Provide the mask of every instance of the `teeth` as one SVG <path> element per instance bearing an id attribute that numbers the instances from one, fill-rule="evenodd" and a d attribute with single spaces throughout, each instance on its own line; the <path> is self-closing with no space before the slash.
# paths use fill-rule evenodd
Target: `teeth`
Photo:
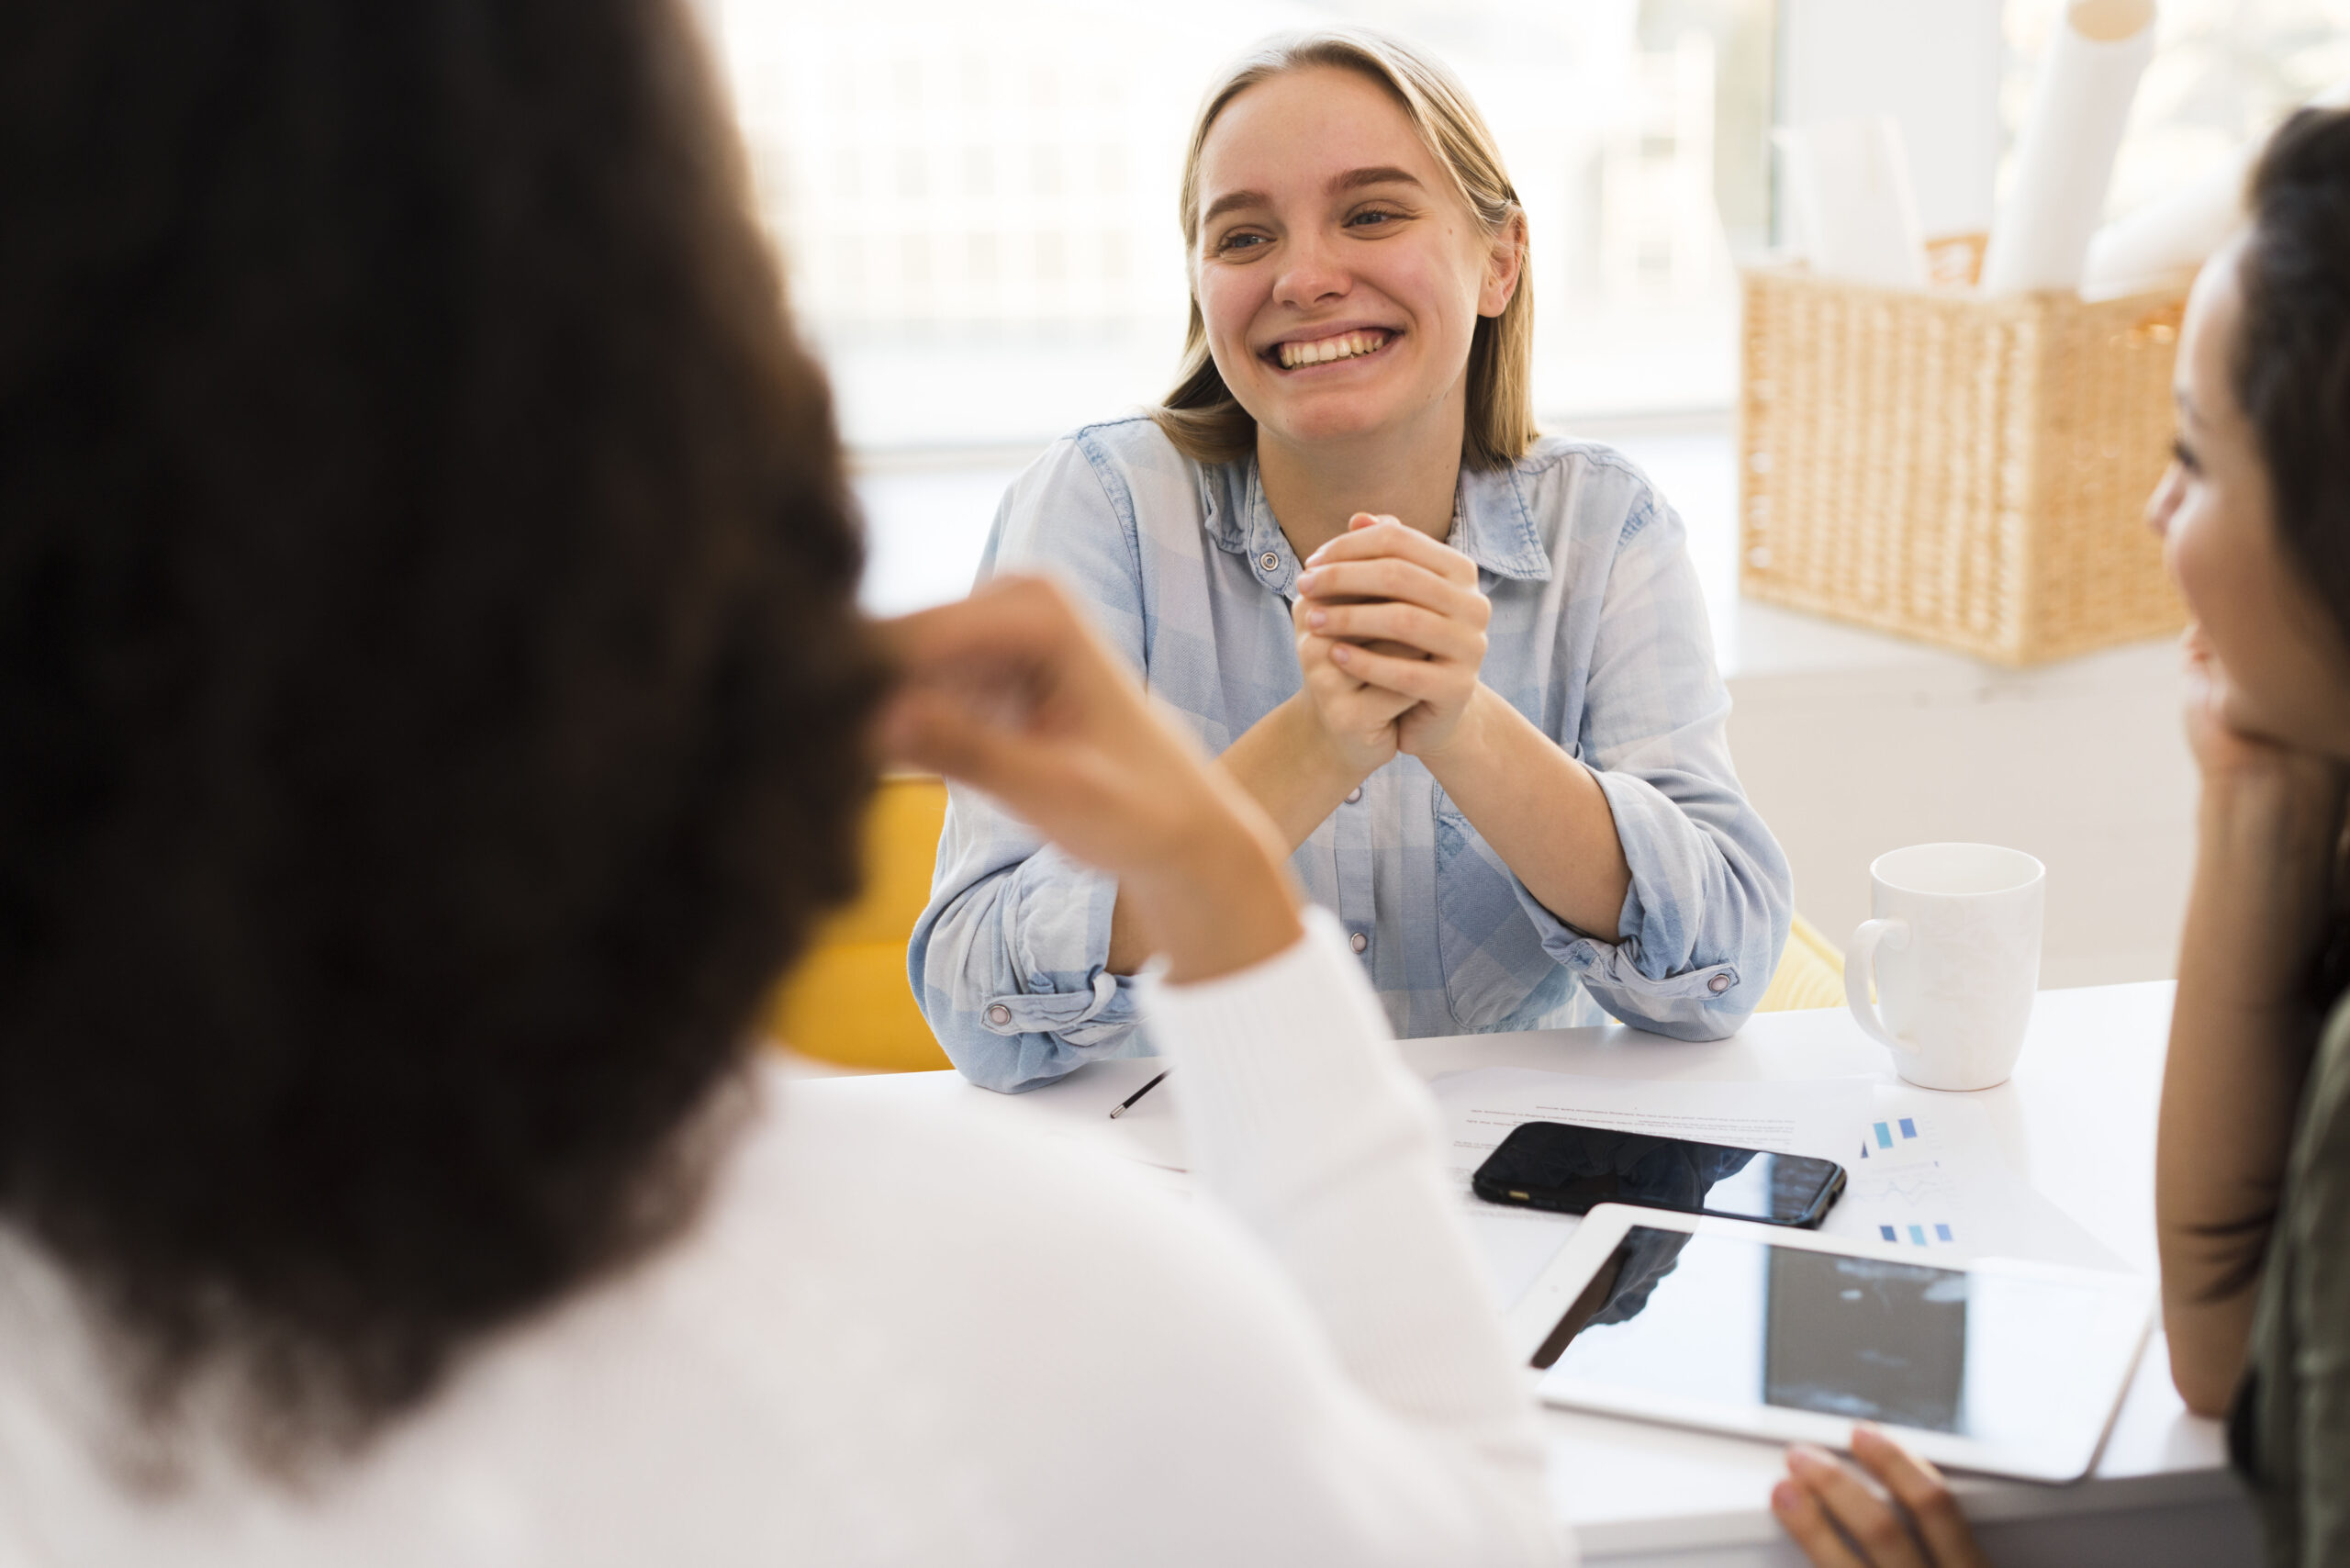
<path id="1" fill-rule="evenodd" d="M 1278 351 L 1279 363 L 1286 368 L 1326 363 L 1369 353 L 1383 346 L 1389 335 L 1382 331 L 1345 333 L 1314 342 L 1281 344 Z"/>

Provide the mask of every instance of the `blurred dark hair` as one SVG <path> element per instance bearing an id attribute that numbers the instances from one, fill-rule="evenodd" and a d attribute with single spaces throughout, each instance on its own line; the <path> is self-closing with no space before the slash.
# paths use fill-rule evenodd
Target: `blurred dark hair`
<path id="1" fill-rule="evenodd" d="M 2274 135 L 2255 167 L 2246 194 L 2253 227 L 2238 263 L 2243 305 L 2232 367 L 2234 394 L 2252 428 L 2269 480 L 2276 527 L 2288 556 L 2311 586 L 2335 637 L 2350 647 L 2350 111 L 2308 109 L 2290 117 Z M 2350 910 L 2336 911 L 2309 978 L 2311 1003 L 2328 1007 L 2350 987 Z"/>
<path id="2" fill-rule="evenodd" d="M 167 1415 L 196 1372 L 227 1366 L 264 1428 L 357 1439 L 426 1395 L 466 1342 L 642 1250 L 690 1212 L 709 1114 L 743 1064 L 749 1019 L 819 913 L 854 890 L 854 822 L 871 781 L 861 724 L 878 681 L 852 600 L 861 559 L 822 377 L 794 344 L 696 37 L 666 0 L 25 0 L 0 19 L 0 1215 L 62 1261 L 100 1315 L 149 1416 Z"/>
<path id="3" fill-rule="evenodd" d="M 2302 568 L 2345 644 L 2350 644 L 2350 111 L 2303 110 L 2279 128 L 2256 164 L 2247 195 L 2254 223 L 2238 267 L 2244 302 L 2232 367 L 2235 395 L 2255 432 L 2270 479 L 2277 526 L 2291 559 Z"/>

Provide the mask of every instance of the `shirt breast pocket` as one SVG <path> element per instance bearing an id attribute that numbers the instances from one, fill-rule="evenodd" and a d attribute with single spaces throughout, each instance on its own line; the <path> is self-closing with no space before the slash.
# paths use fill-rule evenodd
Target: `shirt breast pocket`
<path id="1" fill-rule="evenodd" d="M 1543 949 L 1541 935 L 1522 906 L 1513 873 L 1438 785 L 1433 793 L 1437 936 L 1449 1007 L 1458 1024 L 1467 1030 L 1490 1029 L 1546 1013 L 1565 1000 L 1572 979 Z"/>

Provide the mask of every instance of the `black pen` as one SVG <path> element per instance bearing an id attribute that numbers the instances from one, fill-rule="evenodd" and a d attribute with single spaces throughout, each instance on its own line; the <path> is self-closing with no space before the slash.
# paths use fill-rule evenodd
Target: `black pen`
<path id="1" fill-rule="evenodd" d="M 1167 1071 L 1163 1070 L 1142 1086 L 1108 1114 L 1110 1119 L 1116 1119 L 1134 1105 L 1167 1077 Z"/>

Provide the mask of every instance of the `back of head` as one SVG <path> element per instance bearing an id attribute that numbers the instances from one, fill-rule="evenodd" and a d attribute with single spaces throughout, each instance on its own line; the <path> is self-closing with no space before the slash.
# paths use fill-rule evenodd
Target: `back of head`
<path id="1" fill-rule="evenodd" d="M 692 1199 L 689 1128 L 740 1064 L 747 1017 L 818 912 L 852 889 L 853 817 L 870 780 L 859 731 L 875 678 L 852 604 L 859 558 L 822 379 L 793 344 L 692 35 L 666 0 L 27 0 L 0 28 L 0 1214 L 84 1285 L 151 1406 L 167 1406 L 196 1370 L 226 1365 L 277 1430 L 359 1434 L 424 1394 L 464 1345 L 663 1235 Z"/>
<path id="2" fill-rule="evenodd" d="M 2235 394 L 2255 433 L 2270 481 L 2276 523 L 2289 556 L 2304 570 L 2345 644 L 2350 645 L 2350 110 L 2305 110 L 2277 132 L 2255 170 L 2249 193 L 2254 226 L 2239 263 L 2244 302 L 2234 360 Z"/>

